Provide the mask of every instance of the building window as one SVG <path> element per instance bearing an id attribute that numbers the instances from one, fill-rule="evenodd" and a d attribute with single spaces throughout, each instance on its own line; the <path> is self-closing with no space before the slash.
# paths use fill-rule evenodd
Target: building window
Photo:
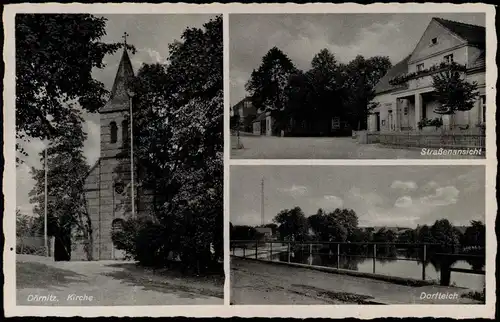
<path id="1" fill-rule="evenodd" d="M 117 141 L 117 127 L 116 122 L 111 122 L 110 125 L 110 143 L 116 143 Z"/>
<path id="2" fill-rule="evenodd" d="M 123 194 L 125 186 L 124 185 L 122 182 L 115 182 L 114 187 L 116 193 L 119 194 Z"/>
<path id="3" fill-rule="evenodd" d="M 418 64 L 416 65 L 417 71 L 422 71 L 424 68 L 424 64 L 422 63 L 420 64 Z"/>
<path id="4" fill-rule="evenodd" d="M 486 122 L 486 96 L 484 95 L 482 96 L 481 97 L 481 103 L 482 119 L 482 123 L 485 124 Z"/>
<path id="5" fill-rule="evenodd" d="M 444 56 L 444 62 L 450 64 L 454 62 L 453 58 L 453 54 L 449 54 L 449 55 Z"/>
<path id="6" fill-rule="evenodd" d="M 432 38 L 430 44 L 432 46 L 437 44 L 438 42 L 437 38 Z"/>
<path id="7" fill-rule="evenodd" d="M 122 141 L 123 145 L 127 145 L 128 144 L 129 136 L 129 129 L 128 120 L 123 120 L 122 123 Z"/>

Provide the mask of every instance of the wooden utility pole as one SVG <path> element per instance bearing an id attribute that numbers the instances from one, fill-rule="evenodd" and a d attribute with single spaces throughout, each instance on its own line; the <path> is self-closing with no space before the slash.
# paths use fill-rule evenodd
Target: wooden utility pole
<path id="1" fill-rule="evenodd" d="M 261 224 L 263 227 L 264 223 L 264 178 L 262 178 L 261 183 Z"/>

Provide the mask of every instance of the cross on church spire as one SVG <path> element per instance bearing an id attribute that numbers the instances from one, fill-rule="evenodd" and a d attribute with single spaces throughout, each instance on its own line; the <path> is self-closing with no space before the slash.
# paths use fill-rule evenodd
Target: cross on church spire
<path id="1" fill-rule="evenodd" d="M 124 33 L 122 37 L 124 40 L 124 44 L 126 47 L 127 43 L 127 37 L 130 36 L 127 32 L 124 32 Z"/>

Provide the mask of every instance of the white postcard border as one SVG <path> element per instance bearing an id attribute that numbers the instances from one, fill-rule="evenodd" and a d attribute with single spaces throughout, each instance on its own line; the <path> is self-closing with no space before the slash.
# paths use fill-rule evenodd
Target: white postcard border
<path id="1" fill-rule="evenodd" d="M 497 73 L 495 58 L 496 54 L 495 10 L 493 6 L 481 4 L 457 4 L 435 3 L 381 4 L 361 5 L 352 3 L 338 4 L 229 4 L 151 4 L 143 3 L 111 4 L 67 4 L 47 3 L 43 4 L 14 4 L 5 6 L 3 17 L 5 29 L 4 58 L 5 65 L 4 86 L 4 152 L 5 164 L 3 176 L 5 215 L 3 219 L 5 240 L 4 249 L 4 304 L 6 316 L 153 316 L 229 317 L 234 316 L 251 317 L 255 316 L 270 317 L 328 317 L 335 318 L 354 317 L 366 319 L 380 317 L 410 317 L 493 318 L 495 306 L 495 259 L 497 246 L 494 228 L 497 209 L 495 192 L 496 164 L 495 109 L 488 109 L 486 146 L 487 150 L 486 160 L 265 160 L 229 160 L 229 99 L 228 14 L 243 13 L 417 13 L 434 12 L 486 12 L 487 48 L 486 58 L 487 106 L 495 106 Z M 15 86 L 14 13 L 66 13 L 125 14 L 162 14 L 209 13 L 224 14 L 224 89 L 225 109 L 224 178 L 225 182 L 224 193 L 225 270 L 226 276 L 224 305 L 196 306 L 174 306 L 62 307 L 16 306 L 15 273 L 15 218 L 16 192 L 12 188 L 16 178 L 15 153 Z M 246 305 L 230 306 L 229 301 L 229 218 L 229 167 L 233 164 L 256 165 L 260 164 L 343 165 L 429 165 L 446 164 L 450 165 L 473 164 L 486 165 L 486 224 L 487 230 L 486 305 L 397 305 L 383 306 L 361 305 L 338 305 L 250 306 Z"/>

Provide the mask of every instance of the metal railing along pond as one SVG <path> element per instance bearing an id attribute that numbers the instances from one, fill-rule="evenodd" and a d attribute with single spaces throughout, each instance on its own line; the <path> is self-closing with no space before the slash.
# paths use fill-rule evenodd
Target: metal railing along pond
<path id="1" fill-rule="evenodd" d="M 322 242 L 318 241 L 302 242 L 285 241 L 253 240 L 233 240 L 230 242 L 231 254 L 236 257 L 247 258 L 264 259 L 273 261 L 275 257 L 281 257 L 278 261 L 284 261 L 290 263 L 297 262 L 294 258 L 297 254 L 303 259 L 306 255 L 309 259 L 308 262 L 303 264 L 313 266 L 312 261 L 314 255 L 326 256 L 333 257 L 336 261 L 336 268 L 340 269 L 341 258 L 355 258 L 372 259 L 372 270 L 373 274 L 377 274 L 377 261 L 389 260 L 406 261 L 410 261 L 422 263 L 422 280 L 426 280 L 426 264 L 429 260 L 429 250 L 435 257 L 437 256 L 456 254 L 456 247 L 451 247 L 443 254 L 442 245 L 430 243 L 397 243 L 393 242 L 389 243 L 381 242 Z M 411 256 L 403 257 L 393 256 L 387 256 L 391 249 L 394 255 L 394 250 L 405 250 L 413 254 Z M 433 251 L 437 245 L 441 247 L 439 254 Z M 449 274 L 444 269 L 441 274 Z M 326 267 L 333 267 L 329 265 Z"/>

